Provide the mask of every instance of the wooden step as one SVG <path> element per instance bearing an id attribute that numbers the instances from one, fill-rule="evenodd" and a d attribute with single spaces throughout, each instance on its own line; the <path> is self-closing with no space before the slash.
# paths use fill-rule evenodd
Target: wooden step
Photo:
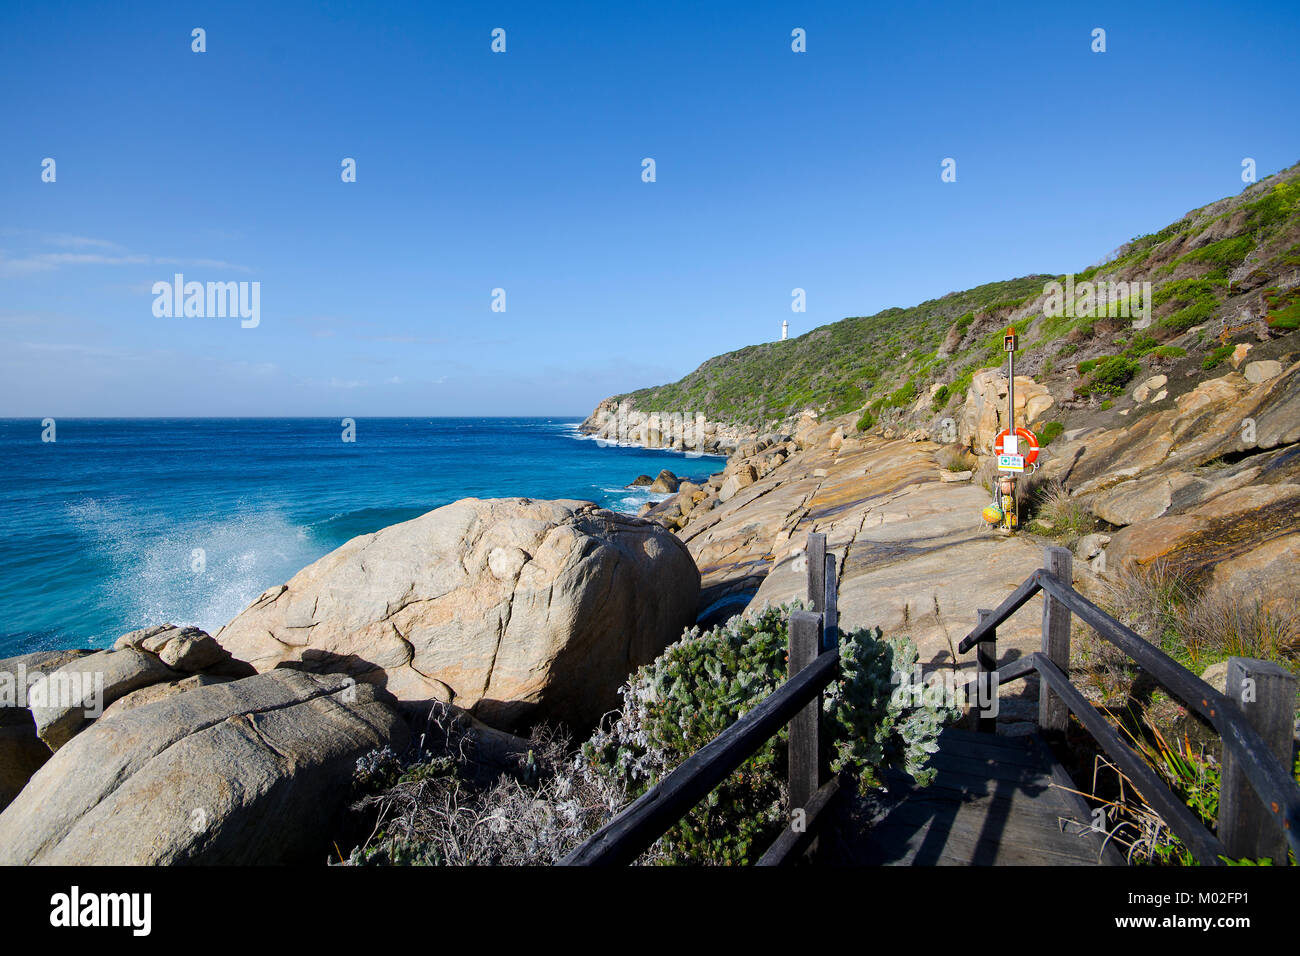
<path id="1" fill-rule="evenodd" d="M 898 772 L 884 774 L 885 790 L 867 796 L 866 827 L 849 837 L 848 857 L 854 862 L 883 865 L 1121 865 L 1124 859 L 1113 846 L 1104 846 L 1104 835 L 1091 830 L 1091 814 L 1085 800 L 1070 790 L 1072 783 L 1043 740 L 1035 736 L 1005 737 L 949 728 L 940 735 L 938 752 L 931 757 L 930 765 L 937 770 L 933 784 L 923 788 Z"/>

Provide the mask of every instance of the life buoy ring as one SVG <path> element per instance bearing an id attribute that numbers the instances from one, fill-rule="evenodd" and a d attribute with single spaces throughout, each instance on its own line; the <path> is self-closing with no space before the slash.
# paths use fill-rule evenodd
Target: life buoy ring
<path id="1" fill-rule="evenodd" d="M 1037 460 L 1040 450 L 1037 437 L 1033 432 L 1026 428 L 1017 428 L 1015 432 L 1018 439 L 1018 453 L 1023 456 L 1026 465 L 1032 464 Z M 1004 450 L 1004 439 L 1010 437 L 1010 431 L 1005 429 L 996 436 L 994 444 L 994 451 L 996 455 L 1007 454 Z"/>

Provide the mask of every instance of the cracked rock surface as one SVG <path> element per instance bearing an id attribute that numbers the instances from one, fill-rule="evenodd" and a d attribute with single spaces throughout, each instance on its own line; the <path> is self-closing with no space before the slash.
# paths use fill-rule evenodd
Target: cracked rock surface
<path id="1" fill-rule="evenodd" d="M 377 746 L 405 747 L 408 731 L 397 711 L 376 689 L 340 675 L 319 675 L 283 669 L 230 682 L 195 688 L 92 724 L 62 747 L 38 771 L 0 816 L 0 865 L 39 864 L 69 865 L 266 864 L 318 861 L 328 849 L 320 844 L 350 793 L 349 783 L 357 759 Z"/>

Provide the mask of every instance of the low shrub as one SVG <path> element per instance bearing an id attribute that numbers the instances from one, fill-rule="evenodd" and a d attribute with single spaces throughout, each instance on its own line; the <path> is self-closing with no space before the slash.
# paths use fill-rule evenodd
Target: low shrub
<path id="1" fill-rule="evenodd" d="M 1175 346 L 1161 345 L 1151 350 L 1149 354 L 1159 359 L 1168 359 L 1184 357 L 1187 353 L 1185 349 L 1180 347 Z"/>
<path id="2" fill-rule="evenodd" d="M 1058 421 L 1044 422 L 1038 430 L 1038 435 L 1040 447 L 1046 447 L 1064 432 L 1064 424 Z"/>
<path id="3" fill-rule="evenodd" d="M 1282 292 L 1273 289 L 1265 290 L 1265 299 L 1268 307 L 1266 322 L 1270 329 L 1282 331 L 1293 331 L 1300 327 L 1300 289 L 1293 288 Z"/>
<path id="4" fill-rule="evenodd" d="M 1124 354 L 1133 359 L 1138 359 L 1154 352 L 1161 347 L 1154 337 L 1144 332 L 1137 332 L 1125 348 Z"/>
<path id="5" fill-rule="evenodd" d="M 1123 392 L 1124 387 L 1141 369 L 1140 362 L 1123 356 L 1112 356 L 1098 365 L 1091 377 L 1090 386 L 1093 393 L 1119 394 Z"/>
<path id="6" fill-rule="evenodd" d="M 550 865 L 558 862 L 608 819 L 626 800 L 626 795 L 611 787 L 610 782 L 578 771 L 567 739 L 545 727 L 534 728 L 527 753 L 498 763 L 481 760 L 466 716 L 436 703 L 418 745 L 403 755 L 384 747 L 356 761 L 354 823 L 362 823 L 368 836 L 342 862 L 352 865 Z"/>
<path id="7" fill-rule="evenodd" d="M 650 665 L 639 669 L 623 689 L 623 712 L 602 727 L 583 748 L 582 758 L 589 771 L 635 799 L 774 690 L 786 679 L 787 627 L 792 605 L 766 608 L 751 620 L 740 617 L 702 634 L 694 628 Z M 878 629 L 840 633 L 841 675 L 822 696 L 832 770 L 849 772 L 867 785 L 878 783 L 880 770 L 893 765 L 926 784 L 934 772 L 925 767 L 939 731 L 959 713 L 936 698 L 941 688 L 918 701 L 910 694 L 894 694 L 900 675 L 910 675 L 917 662 L 917 649 L 906 638 L 883 639 Z M 665 863 L 753 864 L 786 825 L 785 805 L 788 729 L 783 729 L 655 844 Z"/>
<path id="8" fill-rule="evenodd" d="M 1230 344 L 1217 347 L 1210 352 L 1202 361 L 1202 368 L 1207 371 L 1213 369 L 1227 359 L 1235 351 L 1235 346 Z"/>
<path id="9" fill-rule="evenodd" d="M 1220 284 L 1203 279 L 1183 279 L 1165 282 L 1153 293 L 1152 304 L 1157 307 L 1168 301 L 1173 301 L 1185 305 L 1204 299 L 1216 297 Z"/>
<path id="10" fill-rule="evenodd" d="M 972 366 L 960 374 L 953 382 L 950 387 L 950 394 L 957 396 L 959 400 L 963 400 L 966 393 L 972 384 L 974 375 L 978 369 Z"/>
<path id="11" fill-rule="evenodd" d="M 1137 360 L 1123 355 L 1116 355 L 1083 362 L 1079 366 L 1080 374 L 1086 376 L 1086 380 L 1075 388 L 1076 395 L 1083 396 L 1098 394 L 1117 395 L 1122 393 L 1126 384 L 1140 371 L 1141 365 Z"/>
<path id="12" fill-rule="evenodd" d="M 884 404 L 884 408 L 904 408 L 910 404 L 917 398 L 918 390 L 915 379 L 910 379 L 889 395 Z"/>
<path id="13" fill-rule="evenodd" d="M 1217 300 L 1208 299 L 1198 301 L 1171 314 L 1161 321 L 1160 325 L 1175 331 L 1181 332 L 1203 323 L 1209 319 L 1218 305 Z"/>
<path id="14" fill-rule="evenodd" d="M 958 473 L 973 470 L 978 463 L 972 455 L 963 449 L 949 447 L 940 452 L 938 458 L 940 466 L 949 472 Z"/>

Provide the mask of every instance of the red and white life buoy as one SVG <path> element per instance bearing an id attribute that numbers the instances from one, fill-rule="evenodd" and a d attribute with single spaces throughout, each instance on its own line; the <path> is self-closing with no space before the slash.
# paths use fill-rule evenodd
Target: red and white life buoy
<path id="1" fill-rule="evenodd" d="M 1023 456 L 1025 465 L 1033 464 L 1037 460 L 1040 448 L 1036 434 L 1025 428 L 1016 428 L 1016 435 L 1018 439 L 1017 454 Z M 995 455 L 1006 455 L 1004 440 L 1010 437 L 1010 431 L 1004 429 L 995 437 L 994 448 Z"/>

